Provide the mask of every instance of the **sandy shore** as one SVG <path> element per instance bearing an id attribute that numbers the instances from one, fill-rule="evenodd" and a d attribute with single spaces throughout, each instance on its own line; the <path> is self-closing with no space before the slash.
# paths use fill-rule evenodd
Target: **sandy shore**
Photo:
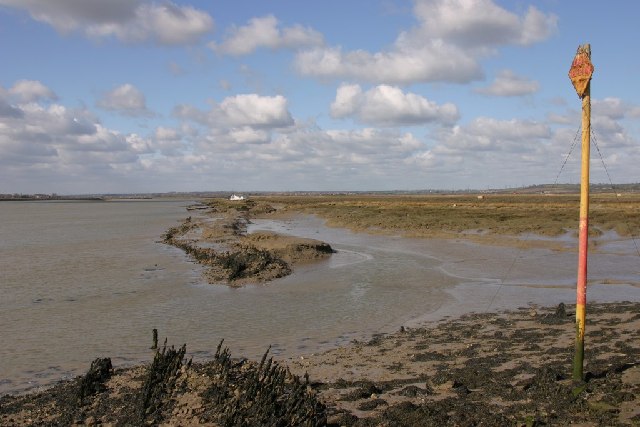
<path id="1" fill-rule="evenodd" d="M 588 307 L 585 363 L 586 381 L 578 385 L 571 380 L 574 328 L 572 307 L 468 315 L 419 328 L 407 329 L 319 354 L 289 360 L 284 365 L 273 363 L 269 369 L 282 369 L 282 381 L 267 391 L 274 395 L 268 399 L 248 383 L 254 380 L 263 385 L 278 375 L 253 375 L 266 369 L 254 363 L 236 359 L 225 372 L 215 360 L 204 364 L 177 363 L 174 376 L 162 381 L 151 410 L 140 410 L 149 377 L 157 376 L 157 363 L 111 372 L 80 401 L 78 395 L 84 379 L 62 383 L 46 391 L 24 396 L 0 398 L 0 425 L 60 424 L 117 425 L 145 421 L 163 425 L 229 425 L 231 413 L 244 414 L 246 425 L 288 425 L 293 418 L 301 425 L 394 426 L 471 425 L 640 425 L 640 303 L 593 304 Z M 281 416 L 280 421 L 252 408 L 265 406 Z M 298 409 L 287 412 L 288 404 Z M 287 368 L 295 375 L 285 375 Z"/>

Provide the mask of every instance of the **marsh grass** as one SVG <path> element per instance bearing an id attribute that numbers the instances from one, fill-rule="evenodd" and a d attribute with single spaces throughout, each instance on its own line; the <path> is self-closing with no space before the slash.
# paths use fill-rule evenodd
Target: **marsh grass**
<path id="1" fill-rule="evenodd" d="M 357 231 L 393 233 L 419 237 L 444 237 L 472 232 L 474 236 L 491 235 L 515 236 L 529 233 L 542 236 L 556 236 L 577 231 L 579 215 L 579 195 L 550 195 L 493 194 L 481 196 L 473 195 L 352 195 L 318 196 L 272 196 L 261 198 L 272 204 L 284 206 L 281 211 L 314 214 L 326 219 L 330 226 L 344 227 Z M 597 194 L 590 197 L 590 234 L 595 235 L 612 230 L 622 236 L 638 236 L 640 232 L 640 195 L 635 194 L 615 195 Z"/>

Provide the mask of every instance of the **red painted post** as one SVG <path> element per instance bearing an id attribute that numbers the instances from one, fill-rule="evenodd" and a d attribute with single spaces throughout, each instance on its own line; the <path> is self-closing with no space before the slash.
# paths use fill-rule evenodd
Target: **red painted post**
<path id="1" fill-rule="evenodd" d="M 578 381 L 583 381 L 584 340 L 586 316 L 587 270 L 588 248 L 588 223 L 589 201 L 589 173 L 590 151 L 590 117 L 591 113 L 590 92 L 590 81 L 594 68 L 591 62 L 591 51 L 589 43 L 579 47 L 571 67 L 569 75 L 578 95 L 582 100 L 582 139 L 581 184 L 579 227 L 579 240 L 576 309 L 576 337 L 573 367 L 573 380 Z"/>

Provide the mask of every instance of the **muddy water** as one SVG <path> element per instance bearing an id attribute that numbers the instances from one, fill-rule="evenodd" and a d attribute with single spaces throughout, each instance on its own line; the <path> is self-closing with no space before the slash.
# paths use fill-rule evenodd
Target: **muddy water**
<path id="1" fill-rule="evenodd" d="M 279 358 L 295 357 L 367 337 L 373 333 L 395 331 L 401 326 L 471 311 L 480 311 L 572 301 L 575 257 L 572 253 L 481 247 L 460 241 L 417 240 L 356 234 L 343 230 L 326 228 L 318 218 L 302 217 L 287 221 L 255 220 L 249 230 L 271 230 L 328 241 L 338 252 L 328 260 L 298 268 L 296 274 L 269 284 L 235 289 L 203 283 L 198 266 L 189 262 L 179 250 L 156 242 L 164 231 L 188 215 L 183 201 L 140 201 L 132 202 L 76 203 L 0 202 L 0 331 L 3 344 L 0 348 L 0 393 L 26 390 L 85 372 L 93 358 L 110 356 L 117 367 L 150 360 L 151 329 L 155 328 L 173 344 L 187 343 L 189 353 L 196 358 L 209 356 L 223 337 L 234 354 L 257 358 L 270 346 Z M 601 254 L 590 264 L 593 280 L 616 279 L 621 285 L 591 285 L 589 297 L 595 300 L 640 300 L 640 288 L 625 284 L 638 279 L 638 258 L 628 243 L 616 241 L 601 245 Z"/>
<path id="2" fill-rule="evenodd" d="M 332 229 L 325 227 L 322 220 L 308 216 L 289 221 L 255 220 L 248 230 L 268 230 L 324 240 L 339 250 L 323 269 L 295 280 L 323 281 L 328 277 L 341 282 L 346 288 L 358 286 L 351 276 L 351 271 L 381 270 L 375 277 L 373 287 L 389 285 L 402 295 L 396 299 L 393 312 L 398 313 L 386 326 L 398 327 L 401 321 L 408 326 L 416 326 L 467 313 L 515 309 L 521 307 L 550 306 L 561 303 L 575 303 L 575 280 L 577 264 L 577 239 L 567 234 L 556 239 L 564 245 L 565 250 L 525 249 L 479 245 L 463 239 L 415 239 L 357 234 L 341 229 Z M 589 279 L 588 302 L 640 301 L 640 241 L 620 238 L 614 233 L 607 233 L 601 237 L 593 240 L 596 244 L 589 258 Z M 342 279 L 339 275 L 342 257 L 359 257 L 360 266 L 350 265 Z M 418 285 L 403 296 L 402 288 L 412 283 Z M 523 240 L 531 240 L 536 236 L 523 236 Z M 336 268 L 337 275 L 330 274 Z"/>

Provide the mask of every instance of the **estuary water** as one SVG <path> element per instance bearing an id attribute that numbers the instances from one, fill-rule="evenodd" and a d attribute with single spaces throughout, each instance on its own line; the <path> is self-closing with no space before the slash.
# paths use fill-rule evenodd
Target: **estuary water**
<path id="1" fill-rule="evenodd" d="M 187 353 L 196 360 L 210 356 L 223 338 L 234 356 L 258 358 L 270 347 L 276 358 L 285 359 L 323 350 L 383 333 L 473 311 L 512 309 L 529 305 L 551 305 L 574 302 L 575 253 L 479 246 L 462 240 L 432 240 L 358 234 L 325 227 L 320 219 L 306 215 L 287 220 L 255 220 L 248 231 L 265 230 L 319 239 L 330 243 L 337 251 L 329 259 L 297 268 L 293 275 L 267 284 L 234 288 L 208 284 L 202 279 L 200 267 L 190 262 L 180 250 L 160 243 L 162 233 L 189 215 L 185 209 L 191 201 L 156 200 L 146 201 L 74 202 L 0 202 L 0 337 L 0 394 L 30 390 L 84 373 L 96 357 L 110 357 L 117 368 L 152 359 L 151 330 L 157 327 L 161 341 L 166 337 L 170 346 L 187 344 Z M 589 287 L 589 301 L 640 300 L 638 256 L 631 242 L 611 239 L 589 265 L 594 284 Z"/>

